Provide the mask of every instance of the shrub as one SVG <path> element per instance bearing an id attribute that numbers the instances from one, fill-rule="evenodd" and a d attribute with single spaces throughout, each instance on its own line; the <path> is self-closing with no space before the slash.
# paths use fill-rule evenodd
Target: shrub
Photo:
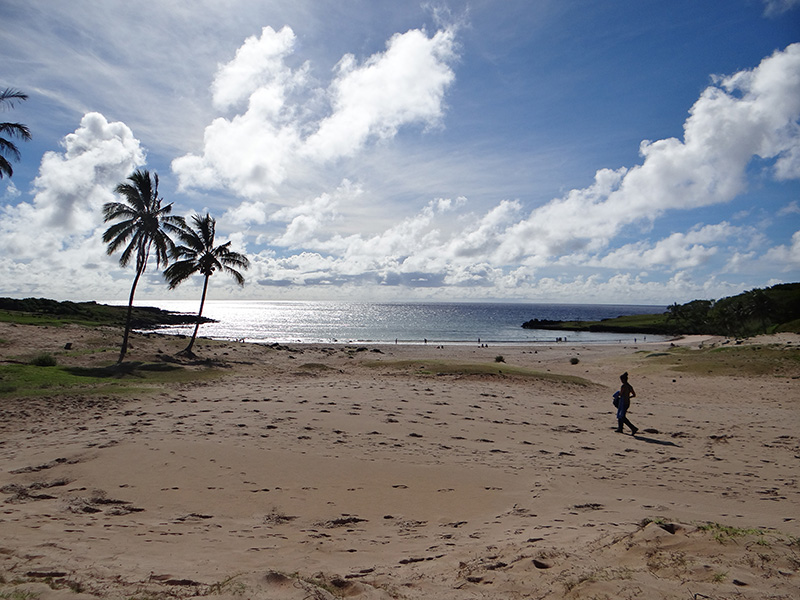
<path id="1" fill-rule="evenodd" d="M 579 363 L 580 362 L 578 358 L 577 357 L 573 357 L 570 359 L 570 363 L 573 365 L 575 365 Z"/>
<path id="2" fill-rule="evenodd" d="M 501 355 L 499 355 L 495 357 L 495 362 L 502 363 L 504 363 L 504 357 Z"/>
<path id="3" fill-rule="evenodd" d="M 35 357 L 30 363 L 35 366 L 48 367 L 56 366 L 57 362 L 56 358 L 50 354 L 46 353 L 42 353 Z"/>

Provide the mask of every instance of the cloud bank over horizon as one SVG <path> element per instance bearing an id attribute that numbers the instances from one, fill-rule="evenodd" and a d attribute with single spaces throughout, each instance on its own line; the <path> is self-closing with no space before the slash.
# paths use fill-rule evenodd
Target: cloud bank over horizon
<path id="1" fill-rule="evenodd" d="M 625 227 L 650 224 L 667 211 L 682 210 L 728 202 L 747 189 L 747 168 L 754 156 L 769 163 L 769 174 L 777 180 L 800 179 L 800 129 L 800 43 L 766 57 L 758 67 L 714 80 L 690 110 L 682 140 L 674 138 L 641 142 L 642 163 L 629 168 L 599 169 L 591 186 L 572 191 L 524 215 L 521 202 L 505 200 L 481 214 L 469 213 L 467 198 L 431 200 L 421 211 L 378 233 L 343 236 L 337 233 L 335 222 L 350 200 L 365 192 L 345 179 L 334 193 L 326 192 L 302 205 L 264 215 L 270 204 L 264 202 L 256 213 L 250 200 L 229 211 L 232 220 L 243 226 L 273 221 L 285 223 L 286 230 L 267 241 L 273 247 L 304 252 L 277 257 L 272 249 L 255 257 L 261 286 L 367 284 L 431 288 L 451 287 L 504 289 L 506 294 L 535 279 L 537 270 L 558 262 L 568 266 L 607 269 L 624 268 L 655 269 L 672 272 L 700 267 L 718 253 L 718 243 L 763 242 L 756 226 L 734 226 L 727 222 L 706 225 L 653 242 L 639 242 L 606 252 L 610 243 Z M 253 194 L 250 184 L 232 185 L 232 191 L 248 199 Z M 785 255 L 790 269 L 800 267 L 794 246 Z M 441 119 L 441 94 L 426 113 Z M 262 197 L 272 194 L 274 179 L 260 186 Z M 265 83 L 275 96 L 286 97 L 273 89 L 275 79 Z M 338 115 L 320 120 L 319 131 Z M 447 77 L 440 77 L 434 86 L 438 93 Z M 356 136 L 359 145 L 366 145 L 367 135 Z M 294 154 L 305 157 L 308 151 L 299 146 Z M 238 153 L 240 163 L 247 161 L 248 151 Z M 776 256 L 777 250 L 767 247 L 765 256 Z M 370 63 L 380 65 L 383 58 L 372 57 Z M 363 87 L 366 97 L 371 97 L 369 85 Z M 251 89 L 251 98 L 264 88 Z M 173 164 L 180 175 L 180 159 Z M 445 66 L 433 71 L 446 74 Z M 464 221 L 451 228 L 452 221 Z"/>
<path id="2" fill-rule="evenodd" d="M 435 31 L 420 27 L 389 35 L 382 48 L 361 56 L 348 52 L 337 58 L 328 74 L 303 53 L 304 44 L 293 28 L 264 26 L 221 61 L 208 85 L 210 105 L 215 113 L 204 129 L 201 146 L 177 156 L 159 158 L 160 170 L 131 126 L 95 111 L 85 112 L 79 126 L 61 140 L 61 149 L 44 152 L 28 201 L 12 183 L 6 186 L 0 226 L 0 252 L 12 258 L 0 267 L 6 294 L 99 299 L 122 298 L 127 293 L 130 275 L 105 254 L 101 205 L 113 197 L 113 188 L 139 166 L 174 176 L 174 192 L 162 191 L 182 215 L 209 210 L 219 221 L 218 231 L 252 259 L 244 292 L 221 280 L 215 292 L 221 297 L 392 300 L 464 300 L 499 299 L 556 302 L 666 303 L 738 293 L 757 275 L 765 285 L 796 279 L 800 273 L 800 223 L 797 193 L 772 209 L 738 203 L 760 189 L 795 185 L 800 178 L 800 42 L 774 51 L 749 67 L 722 75 L 713 74 L 689 109 L 680 136 L 640 141 L 636 165 L 596 165 L 592 182 L 536 203 L 525 197 L 473 197 L 468 188 L 445 195 L 410 195 L 385 177 L 391 172 L 400 182 L 450 167 L 447 154 L 431 153 L 426 162 L 404 167 L 392 157 L 447 135 L 453 105 L 462 91 L 459 72 L 470 56 L 460 27 L 439 24 Z M 140 290 L 141 299 L 168 296 L 159 274 L 152 271 Z M 783 14 L 794 7 L 766 2 L 765 15 Z M 776 223 L 793 228 L 781 239 L 769 235 Z M 465 173 L 478 171 L 479 157 L 458 166 Z M 198 290 L 187 284 L 179 293 L 192 299 Z"/>

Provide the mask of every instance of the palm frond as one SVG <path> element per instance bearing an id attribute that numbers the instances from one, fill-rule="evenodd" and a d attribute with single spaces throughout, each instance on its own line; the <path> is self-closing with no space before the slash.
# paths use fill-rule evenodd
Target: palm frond
<path id="1" fill-rule="evenodd" d="M 0 92 L 0 105 L 4 102 L 8 103 L 10 107 L 14 105 L 14 101 L 22 100 L 23 101 L 28 99 L 28 96 L 20 91 L 12 88 L 6 88 Z"/>
<path id="2" fill-rule="evenodd" d="M 113 254 L 119 246 L 127 241 L 135 232 L 135 223 L 130 220 L 126 220 L 115 224 L 109 227 L 104 233 L 102 240 L 108 244 L 108 254 Z"/>
<path id="3" fill-rule="evenodd" d="M 199 272 L 198 266 L 196 262 L 192 260 L 184 260 L 180 261 L 177 261 L 172 264 L 164 271 L 164 275 L 169 285 L 169 289 L 174 289 L 181 283 L 193 275 Z"/>
<path id="4" fill-rule="evenodd" d="M 170 283 L 172 289 L 193 274 L 202 274 L 209 278 L 215 271 L 223 271 L 232 276 L 239 285 L 244 285 L 244 277 L 235 268 L 245 269 L 249 267 L 249 262 L 245 256 L 230 250 L 230 241 L 214 248 L 216 221 L 207 213 L 203 216 L 196 214 L 191 217 L 192 226 L 184 222 L 177 235 L 183 243 L 173 249 L 173 257 L 181 263 L 193 263 L 193 268 L 190 273 L 187 267 L 177 268 L 175 263 L 165 271 L 164 275 Z"/>
<path id="5" fill-rule="evenodd" d="M 102 210 L 104 217 L 104 222 L 120 218 L 135 219 L 138 213 L 129 205 L 117 202 L 108 202 L 103 205 Z"/>
<path id="6" fill-rule="evenodd" d="M 13 175 L 13 169 L 9 161 L 5 159 L 1 154 L 0 156 L 0 179 L 3 179 L 4 174 L 10 177 Z"/>
<path id="7" fill-rule="evenodd" d="M 30 130 L 25 124 L 5 122 L 0 124 L 0 134 L 8 135 L 14 137 L 27 141 L 32 139 Z"/>

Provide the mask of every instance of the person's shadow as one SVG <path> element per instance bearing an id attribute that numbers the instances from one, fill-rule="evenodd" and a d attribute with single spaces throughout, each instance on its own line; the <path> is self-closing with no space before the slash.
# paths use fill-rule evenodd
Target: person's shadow
<path id="1" fill-rule="evenodd" d="M 670 441 L 657 439 L 649 437 L 647 437 L 637 433 L 631 436 L 638 440 L 653 444 L 665 446 L 682 447 L 680 445 Z"/>

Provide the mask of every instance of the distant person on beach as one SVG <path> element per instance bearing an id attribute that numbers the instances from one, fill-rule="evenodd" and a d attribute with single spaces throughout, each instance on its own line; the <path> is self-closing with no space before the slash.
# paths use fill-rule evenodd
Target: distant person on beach
<path id="1" fill-rule="evenodd" d="M 632 435 L 636 434 L 638 430 L 627 418 L 626 413 L 630 406 L 630 399 L 636 397 L 635 390 L 628 381 L 628 373 L 626 372 L 620 376 L 621 386 L 619 393 L 619 399 L 617 411 L 618 427 L 616 431 L 619 433 L 623 433 L 623 425 L 628 425 L 632 431 Z"/>

